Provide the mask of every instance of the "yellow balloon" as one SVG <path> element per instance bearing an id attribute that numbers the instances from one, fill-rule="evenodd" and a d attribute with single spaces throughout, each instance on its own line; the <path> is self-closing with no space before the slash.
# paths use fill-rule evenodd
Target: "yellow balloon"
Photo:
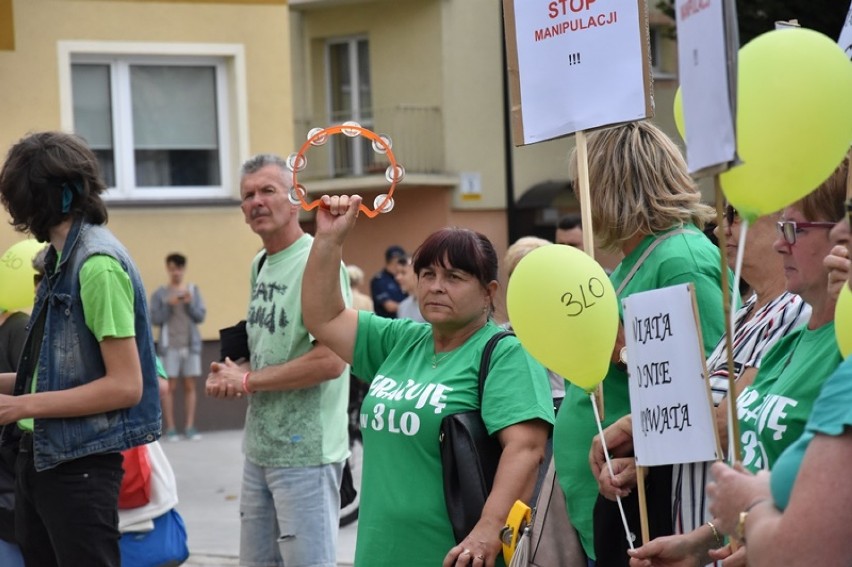
<path id="1" fill-rule="evenodd" d="M 589 392 L 603 380 L 608 370 L 617 334 L 619 318 L 615 291 L 603 268 L 593 259 L 578 249 L 562 245 L 548 245 L 531 251 L 519 262 L 510 279 L 507 291 L 507 306 L 511 324 L 520 342 L 535 359 L 577 386 Z"/>
<path id="2" fill-rule="evenodd" d="M 0 309 L 10 311 L 27 308 L 33 306 L 35 290 L 33 277 L 36 271 L 32 268 L 32 261 L 34 257 L 46 244 L 29 239 L 13 244 L 0 258 Z"/>
<path id="3" fill-rule="evenodd" d="M 779 210 L 806 196 L 830 175 L 842 160 L 852 141 L 852 64 L 835 41 L 813 30 L 798 28 L 773 31 L 760 35 L 740 49 L 738 63 L 737 150 L 743 163 L 722 174 L 720 180 L 725 195 L 744 217 L 753 218 Z"/>
<path id="4" fill-rule="evenodd" d="M 836 304 L 835 313 L 835 331 L 837 342 L 843 358 L 846 358 L 852 354 L 852 292 L 847 285 L 844 285 Z"/>
<path id="5" fill-rule="evenodd" d="M 682 91 L 680 87 L 678 87 L 675 94 L 673 105 L 673 114 L 676 127 L 681 137 L 684 141 L 686 140 L 684 119 L 682 101 Z"/>

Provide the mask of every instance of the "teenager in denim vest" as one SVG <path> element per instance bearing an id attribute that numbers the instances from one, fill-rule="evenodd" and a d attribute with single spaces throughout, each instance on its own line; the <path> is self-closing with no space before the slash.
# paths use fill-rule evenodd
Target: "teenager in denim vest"
<path id="1" fill-rule="evenodd" d="M 45 277 L 39 286 L 24 351 L 16 374 L 0 374 L 0 424 L 4 424 L 2 443 L 20 445 L 16 466 L 16 533 L 27 565 L 120 566 L 117 502 L 122 475 L 122 450 L 155 440 L 161 431 L 154 349 L 145 292 L 138 272 L 126 249 L 104 226 L 108 214 L 100 195 L 106 188 L 99 174 L 97 158 L 79 137 L 55 131 L 28 135 L 10 149 L 0 175 L 0 198 L 16 229 L 49 243 Z"/>

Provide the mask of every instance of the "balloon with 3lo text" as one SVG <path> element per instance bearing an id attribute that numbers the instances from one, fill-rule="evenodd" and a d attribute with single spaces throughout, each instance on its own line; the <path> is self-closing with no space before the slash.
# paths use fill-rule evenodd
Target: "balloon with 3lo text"
<path id="1" fill-rule="evenodd" d="M 606 375 L 616 338 L 618 326 L 618 309 L 615 291 L 603 268 L 592 258 L 578 249 L 562 245 L 548 245 L 531 251 L 517 265 L 508 284 L 507 305 L 510 322 L 522 345 L 540 363 L 586 391 L 591 391 Z"/>
<path id="2" fill-rule="evenodd" d="M 46 245 L 31 239 L 18 242 L 7 249 L 0 258 L 0 309 L 7 311 L 28 308 L 33 305 L 35 291 L 33 278 L 35 274 L 32 264 L 32 260 L 39 251 Z"/>

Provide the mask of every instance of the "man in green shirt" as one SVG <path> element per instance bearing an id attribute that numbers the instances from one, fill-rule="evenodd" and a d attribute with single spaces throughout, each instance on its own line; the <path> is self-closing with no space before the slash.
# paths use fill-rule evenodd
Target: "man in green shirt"
<path id="1" fill-rule="evenodd" d="M 223 398 L 249 396 L 243 447 L 245 458 L 240 510 L 241 518 L 240 564 L 251 565 L 309 565 L 317 567 L 335 567 L 340 502 L 339 491 L 343 467 L 348 454 L 348 415 L 349 371 L 346 363 L 326 347 L 315 342 L 302 323 L 301 300 L 302 274 L 314 238 L 304 233 L 298 222 L 298 208 L 288 197 L 293 178 L 282 158 L 264 153 L 248 160 L 242 167 L 240 190 L 245 220 L 262 240 L 265 249 L 253 260 L 247 328 L 251 361 L 241 366 L 230 360 L 214 364 L 207 381 L 208 394 Z M 339 276 L 348 306 L 352 304 L 346 268 L 341 263 Z"/>

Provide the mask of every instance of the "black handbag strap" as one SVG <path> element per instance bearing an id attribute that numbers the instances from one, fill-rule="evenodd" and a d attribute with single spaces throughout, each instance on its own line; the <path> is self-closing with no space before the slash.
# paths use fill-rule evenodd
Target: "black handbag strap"
<path id="1" fill-rule="evenodd" d="M 484 389 L 484 385 L 489 372 L 491 355 L 498 342 L 505 337 L 515 335 L 515 333 L 511 331 L 502 331 L 495 334 L 489 339 L 484 348 L 481 359 L 478 380 L 479 403 L 481 407 L 482 394 Z"/>
<path id="2" fill-rule="evenodd" d="M 259 274 L 267 259 L 268 254 L 264 249 L 264 251 L 258 262 L 257 269 L 257 270 L 254 274 L 256 278 Z"/>

